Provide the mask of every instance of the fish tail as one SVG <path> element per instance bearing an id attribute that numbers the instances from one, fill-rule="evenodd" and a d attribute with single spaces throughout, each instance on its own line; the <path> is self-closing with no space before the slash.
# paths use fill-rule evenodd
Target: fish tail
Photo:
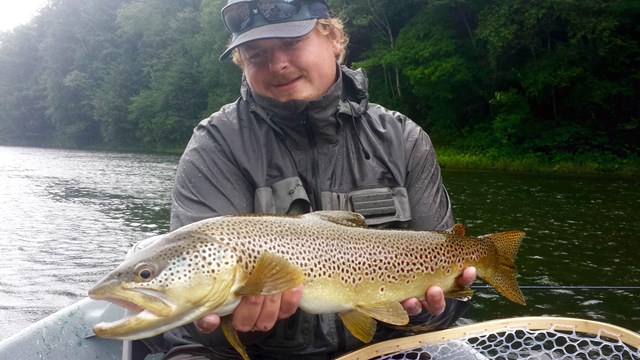
<path id="1" fill-rule="evenodd" d="M 525 233 L 521 231 L 510 231 L 486 235 L 480 237 L 493 243 L 497 249 L 498 261 L 494 263 L 493 269 L 486 269 L 478 268 L 478 275 L 499 291 L 504 296 L 512 301 L 522 305 L 527 305 L 523 294 L 517 283 L 516 277 L 517 273 L 515 262 L 516 255 Z"/>

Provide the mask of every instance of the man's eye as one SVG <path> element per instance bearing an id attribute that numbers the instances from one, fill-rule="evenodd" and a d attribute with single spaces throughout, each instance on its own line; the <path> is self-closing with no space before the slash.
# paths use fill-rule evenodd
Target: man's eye
<path id="1" fill-rule="evenodd" d="M 294 48 L 296 46 L 300 43 L 302 38 L 298 38 L 294 39 L 290 39 L 283 42 L 284 47 L 290 49 L 290 48 Z"/>
<path id="2" fill-rule="evenodd" d="M 260 62 L 264 60 L 265 56 L 265 52 L 263 51 L 256 51 L 258 52 L 253 52 L 248 54 L 248 57 L 247 57 L 250 62 Z"/>

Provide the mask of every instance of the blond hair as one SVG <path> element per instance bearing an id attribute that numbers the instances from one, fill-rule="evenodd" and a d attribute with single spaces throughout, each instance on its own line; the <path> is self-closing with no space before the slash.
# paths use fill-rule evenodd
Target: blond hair
<path id="1" fill-rule="evenodd" d="M 339 39 L 340 51 L 336 59 L 341 64 L 343 63 L 346 57 L 346 51 L 349 39 L 344 30 L 344 25 L 341 19 L 335 18 L 328 18 L 326 19 L 322 18 L 317 21 L 313 31 L 317 31 L 323 35 L 328 37 L 332 40 Z M 238 48 L 235 48 L 232 53 L 232 61 L 242 69 L 243 69 L 243 62 Z"/>

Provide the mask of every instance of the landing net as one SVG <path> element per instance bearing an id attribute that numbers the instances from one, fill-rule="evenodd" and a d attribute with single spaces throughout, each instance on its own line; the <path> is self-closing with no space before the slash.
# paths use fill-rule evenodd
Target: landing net
<path id="1" fill-rule="evenodd" d="M 451 359 L 462 360 L 509 359 L 612 359 L 621 360 L 625 359 L 640 360 L 640 334 L 609 324 L 581 319 L 546 317 L 527 317 L 491 321 L 387 341 L 369 346 L 339 358 L 341 360 L 369 359 L 386 360 L 425 360 L 430 359 L 447 360 Z"/>

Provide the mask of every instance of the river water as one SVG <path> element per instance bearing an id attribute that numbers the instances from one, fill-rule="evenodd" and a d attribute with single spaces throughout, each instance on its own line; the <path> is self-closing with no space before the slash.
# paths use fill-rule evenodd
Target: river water
<path id="1" fill-rule="evenodd" d="M 92 285 L 120 262 L 129 248 L 137 241 L 168 231 L 170 192 L 178 156 L 0 147 L 0 340 L 83 297 Z M 452 199 L 457 220 L 465 225 L 468 234 L 477 235 L 506 230 L 521 229 L 527 232 L 517 260 L 520 285 L 567 286 L 640 286 L 640 268 L 638 250 L 640 227 L 637 217 L 640 206 L 640 178 L 537 175 L 449 170 L 444 168 L 443 175 Z M 478 290 L 468 317 L 470 321 L 529 315 L 555 315 L 593 319 L 640 331 L 640 290 L 547 290 L 524 290 L 528 305 L 524 307 L 509 302 L 492 290 Z"/>

